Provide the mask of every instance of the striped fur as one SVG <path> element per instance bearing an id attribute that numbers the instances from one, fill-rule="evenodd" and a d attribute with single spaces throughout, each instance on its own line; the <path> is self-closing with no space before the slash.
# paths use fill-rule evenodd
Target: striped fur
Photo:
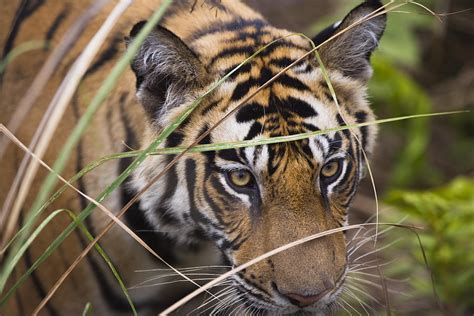
<path id="1" fill-rule="evenodd" d="M 362 174 L 363 164 L 362 150 L 370 152 L 374 145 L 376 129 L 371 126 L 347 131 L 333 132 L 301 141 L 203 153 L 188 153 L 163 177 L 149 188 L 126 215 L 124 221 L 167 261 L 178 267 L 220 264 L 238 265 L 275 248 L 303 237 L 347 224 L 347 213 Z M 241 68 L 204 100 L 177 130 L 166 141 L 165 147 L 188 146 L 273 76 L 312 48 L 308 41 L 285 30 L 274 28 L 260 15 L 236 0 L 180 0 L 173 5 L 162 22 L 150 34 L 119 84 L 98 113 L 63 174 L 70 177 L 91 161 L 111 153 L 146 147 L 163 127 L 169 124 L 215 82 L 268 42 L 282 38 Z M 382 15 L 356 27 L 322 47 L 320 52 L 338 97 L 339 113 L 314 55 L 307 57 L 272 82 L 203 139 L 200 143 L 218 143 L 290 135 L 373 120 L 374 116 L 366 100 L 365 85 L 370 76 L 369 58 L 383 32 L 386 18 Z M 346 241 L 342 232 L 288 250 L 250 267 L 233 277 L 232 294 L 243 301 L 242 308 L 250 312 L 267 311 L 270 315 L 303 312 L 320 315 L 334 302 L 343 285 L 346 271 Z M 52 315 L 78 314 L 90 301 L 95 315 L 127 315 L 130 311 L 122 294 L 99 256 L 91 254 L 80 265 L 56 294 L 43 312 Z M 42 36 L 57 44 L 64 33 L 87 6 L 83 1 L 18 0 L 9 2 L 5 11 L 10 14 L 0 38 L 4 54 L 23 41 Z M 60 124 L 58 135 L 66 135 L 84 112 L 90 98 L 145 21 L 160 4 L 160 0 L 137 0 L 120 20 L 109 40 L 89 69 L 78 92 Z M 0 311 L 4 315 L 28 315 L 88 241 L 77 231 L 41 267 Z M 129 286 L 140 283 L 144 276 L 134 270 L 161 267 L 159 263 L 120 229 L 115 227 L 101 242 Z M 8 67 L 2 78 L 0 108 L 1 122 L 7 122 L 49 52 L 41 51 L 24 54 Z M 17 135 L 24 141 L 29 140 L 62 76 L 111 10 L 112 5 L 108 5 L 89 25 L 63 62 Z M 119 189 L 103 203 L 110 209 L 117 212 L 172 160 L 173 156 L 150 156 Z M 155 314 L 191 288 L 177 285 L 157 286 L 130 291 L 141 315 Z M 76 187 L 94 197 L 130 164 L 131 160 L 123 159 L 102 166 L 79 181 Z M 11 284 L 68 223 L 68 218 L 58 218 L 38 239 L 15 271 Z M 379 1 L 369 1 L 352 10 L 342 22 L 327 29 L 314 39 L 319 43 L 380 7 Z M 21 153 L 11 145 L 1 169 L 2 174 L 0 196 L 3 201 Z M 87 203 L 71 191 L 64 194 L 51 208 L 82 209 Z M 97 210 L 86 222 L 88 229 L 96 235 L 107 223 L 107 216 Z M 239 170 L 251 174 L 251 182 L 245 187 L 235 186 L 230 175 Z M 64 141 L 64 137 L 56 137 L 45 158 L 50 164 Z M 333 176 L 324 178 L 320 173 L 329 162 L 337 162 L 338 170 Z M 41 184 L 41 174 L 34 189 Z"/>

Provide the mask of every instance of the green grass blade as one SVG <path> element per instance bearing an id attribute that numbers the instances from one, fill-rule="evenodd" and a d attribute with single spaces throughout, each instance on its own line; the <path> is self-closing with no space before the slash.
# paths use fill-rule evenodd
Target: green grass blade
<path id="1" fill-rule="evenodd" d="M 392 118 L 382 119 L 356 124 L 352 124 L 318 131 L 282 136 L 259 139 L 223 143 L 207 144 L 198 145 L 190 149 L 189 152 L 197 152 L 216 151 L 235 148 L 249 147 L 295 141 L 301 140 L 316 136 L 334 132 L 376 124 L 382 124 L 413 119 L 458 114 L 464 113 L 467 111 L 450 111 L 448 112 L 440 112 L 403 116 Z M 182 153 L 187 147 L 171 147 L 167 148 L 162 148 L 149 154 L 155 155 L 160 154 L 172 155 Z M 139 151 L 131 151 L 126 153 L 131 156 L 139 155 Z"/>
<path id="2" fill-rule="evenodd" d="M 190 149 L 189 152 L 200 152 L 217 151 L 221 150 L 274 144 L 292 141 L 296 141 L 305 139 L 332 132 L 340 131 L 356 127 L 360 127 L 375 124 L 393 123 L 393 122 L 413 119 L 464 113 L 463 111 L 455 111 L 453 112 L 442 112 L 404 116 L 393 118 L 375 120 L 375 121 L 356 124 L 349 126 L 342 126 L 335 128 L 312 132 L 296 134 L 288 136 L 273 137 L 269 138 L 234 142 L 209 144 L 198 145 Z M 130 152 L 120 153 L 103 157 L 89 164 L 67 182 L 73 183 L 86 174 L 108 161 L 117 159 L 132 158 L 139 156 L 144 151 L 128 151 Z M 169 147 L 158 149 L 150 153 L 150 155 L 173 155 L 182 153 L 187 148 L 183 147 Z M 53 194 L 54 195 L 41 207 L 41 212 L 52 203 L 69 187 L 65 185 Z M 14 237 L 0 252 L 4 253 L 9 246 L 17 237 L 18 232 Z M 26 226 L 21 229 L 24 230 Z"/>
<path id="3" fill-rule="evenodd" d="M 135 39 L 129 46 L 126 52 L 114 67 L 94 98 L 84 114 L 79 121 L 68 138 L 53 166 L 53 170 L 58 174 L 62 172 L 74 148 L 87 127 L 91 121 L 94 115 L 108 95 L 112 91 L 120 76 L 129 66 L 131 60 L 139 49 L 141 44 L 147 36 L 152 30 L 164 14 L 166 10 L 172 2 L 172 0 L 165 0 L 162 4 L 140 31 Z M 55 173 L 50 173 L 43 184 L 37 197 L 26 217 L 25 224 L 26 228 L 13 245 L 13 253 L 17 254 L 21 246 L 27 238 L 35 221 L 39 214 L 38 211 L 47 200 L 53 189 L 57 181 Z M 0 275 L 0 294 L 3 290 L 6 282 L 18 261 L 14 261 L 10 255 L 6 260 L 4 268 Z M 76 225 L 72 224 L 68 226 L 68 236 Z M 78 217 L 78 221 L 83 221 L 85 217 Z"/>
<path id="4" fill-rule="evenodd" d="M 54 218 L 60 214 L 65 213 L 70 217 L 73 222 L 75 222 L 87 238 L 87 239 L 91 241 L 95 238 L 92 235 L 83 224 L 77 221 L 77 216 L 69 210 L 61 209 L 55 211 L 48 215 L 44 221 L 31 233 L 29 237 L 26 241 L 21 247 L 20 252 L 14 255 L 14 258 L 18 260 L 21 256 L 43 230 Z M 99 244 L 96 244 L 95 247 L 96 251 L 98 252 L 109 267 L 120 286 L 129 304 L 134 315 L 136 316 L 137 314 L 135 307 L 126 287 L 123 281 L 118 272 L 114 266 L 110 258 Z M 20 284 L 16 284 L 8 290 L 4 297 L 0 298 L 0 305 L 3 305 L 14 293 L 17 289 Z M 21 277 L 28 278 L 30 275 L 26 274 Z M 44 253 L 41 255 L 44 256 Z"/>
<path id="5" fill-rule="evenodd" d="M 281 39 L 278 39 L 264 46 L 251 56 L 218 81 L 207 91 L 201 96 L 194 101 L 192 105 L 171 124 L 165 128 L 155 141 L 151 143 L 147 149 L 140 153 L 137 157 L 119 177 L 100 194 L 96 200 L 100 203 L 125 181 L 136 168 L 145 160 L 149 153 L 157 149 L 160 144 L 184 121 L 201 102 L 201 101 L 235 72 L 261 52 L 268 47 Z M 24 225 L 29 227 L 23 231 L 23 235 L 29 234 L 28 233 L 38 215 L 42 205 L 47 198 L 56 182 L 56 175 L 50 174 L 47 179 L 41 192 L 39 197 L 32 208 L 32 212 Z M 44 256 L 40 257 L 35 262 L 17 282 L 14 286 L 18 286 L 28 278 L 23 276 L 31 274 L 62 242 L 76 227 L 76 223 L 71 223 L 48 247 L 45 251 Z M 136 38 L 129 46 L 129 50 L 136 45 L 139 50 L 140 33 L 144 32 L 150 32 L 153 27 L 164 12 L 165 7 L 164 9 L 157 12 L 151 20 L 145 25 Z M 9 258 L 5 267 L 0 276 L 0 292 L 4 287 L 7 279 L 13 270 L 19 259 L 14 261 Z M 71 137 L 67 141 L 68 146 L 63 147 L 62 156 L 67 156 L 73 149 L 80 137 L 79 130 L 76 126 Z M 91 203 L 78 215 L 77 220 L 81 222 L 90 215 L 96 206 Z M 61 172 L 67 159 L 61 157 L 52 168 L 57 173 Z M 90 111 L 87 111 L 83 118 L 87 116 L 83 124 L 90 122 L 92 114 L 88 115 Z M 16 244 L 21 243 L 24 238 L 20 233 Z M 170 4 L 171 0 L 165 3 Z M 147 25 L 151 25 L 148 30 Z M 108 94 L 104 94 L 104 99 Z M 12 252 L 17 253 L 16 249 Z M 132 54 L 130 58 L 134 58 Z M 24 254 L 24 251 L 19 254 Z M 73 146 L 73 139 L 75 142 Z"/>
<path id="6" fill-rule="evenodd" d="M 86 316 L 90 315 L 91 309 L 92 311 L 92 306 L 90 302 L 86 303 L 86 304 L 82 313 L 82 316 Z"/>
<path id="7" fill-rule="evenodd" d="M 94 161 L 90 163 L 75 175 L 67 181 L 69 184 L 73 184 L 85 175 L 105 163 L 112 160 L 127 158 L 135 157 L 139 154 L 136 152 L 129 152 L 125 153 L 120 153 L 106 156 Z M 44 203 L 38 211 L 38 215 L 40 214 L 50 205 L 68 188 L 68 184 L 64 184 L 61 188 L 56 191 L 49 199 L 48 201 Z M 29 226 L 25 224 L 0 251 L 0 256 L 4 254 L 6 251 L 19 236 L 24 233 Z"/>
<path id="8" fill-rule="evenodd" d="M 47 41 L 35 40 L 31 40 L 33 41 L 28 41 L 20 44 L 9 52 L 4 59 L 0 61 L 0 75 L 4 71 L 8 64 L 12 62 L 15 58 L 24 53 L 31 51 L 31 50 L 42 49 L 48 48 L 49 44 Z"/>

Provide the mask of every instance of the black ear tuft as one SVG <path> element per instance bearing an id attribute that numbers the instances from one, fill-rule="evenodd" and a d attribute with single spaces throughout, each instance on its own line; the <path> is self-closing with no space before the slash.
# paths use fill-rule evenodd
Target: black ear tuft
<path id="1" fill-rule="evenodd" d="M 139 32 L 147 22 L 148 21 L 141 21 L 137 23 L 136 23 L 133 27 L 130 33 L 130 38 L 133 38 L 137 36 Z"/>
<path id="2" fill-rule="evenodd" d="M 206 79 L 206 70 L 198 58 L 185 43 L 172 32 L 161 26 L 157 26 L 147 37 L 141 46 L 131 65 L 137 79 L 137 96 L 147 112 L 155 122 L 158 121 L 161 115 L 171 108 L 181 105 L 193 92 L 197 87 L 202 86 Z M 143 21 L 136 24 L 132 29 L 127 43 L 133 40 L 146 22 Z"/>
<path id="3" fill-rule="evenodd" d="M 316 44 L 321 44 L 332 36 L 342 31 L 347 28 L 347 30 L 332 40 L 321 46 L 320 51 L 321 57 L 326 67 L 341 71 L 344 75 L 365 81 L 369 79 L 372 72 L 369 60 L 372 53 L 376 48 L 385 28 L 386 22 L 386 15 L 380 1 L 376 0 L 368 0 L 352 10 L 340 23 L 336 23 L 320 32 L 314 39 Z M 373 14 L 372 18 L 363 21 L 369 14 Z"/>

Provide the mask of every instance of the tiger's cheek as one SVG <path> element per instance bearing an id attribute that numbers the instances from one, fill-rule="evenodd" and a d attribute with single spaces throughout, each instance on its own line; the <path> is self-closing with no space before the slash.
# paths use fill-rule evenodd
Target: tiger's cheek
<path id="1" fill-rule="evenodd" d="M 245 240 L 245 236 L 250 233 L 251 225 L 248 206 L 241 200 L 230 192 L 222 182 L 218 173 L 207 170 L 201 179 L 204 185 L 196 188 L 196 209 L 190 213 L 195 214 L 193 217 L 200 225 L 211 239 L 215 241 L 218 247 L 226 253 L 232 253 Z M 205 165 L 202 169 L 206 169 Z"/>

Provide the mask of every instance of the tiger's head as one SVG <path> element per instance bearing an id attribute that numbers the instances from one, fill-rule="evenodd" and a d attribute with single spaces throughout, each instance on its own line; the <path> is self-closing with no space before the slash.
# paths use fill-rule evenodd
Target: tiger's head
<path id="1" fill-rule="evenodd" d="M 202 139 L 201 144 L 220 143 L 290 135 L 321 130 L 373 120 L 374 116 L 366 101 L 365 88 L 371 73 L 369 59 L 385 28 L 386 17 L 383 13 L 365 22 L 356 24 L 363 18 L 381 8 L 379 1 L 368 1 L 355 8 L 339 23 L 327 29 L 315 38 L 317 45 L 347 27 L 346 32 L 321 46 L 318 50 L 337 95 L 339 108 L 334 101 L 316 58 L 311 54 L 268 84 L 269 80 L 312 48 L 308 40 L 271 26 L 261 17 L 252 11 L 241 13 L 228 8 L 206 29 L 173 31 L 173 23 L 184 17 L 172 15 L 148 36 L 132 64 L 137 80 L 137 96 L 149 116 L 148 129 L 143 145 L 147 145 L 160 130 L 172 122 L 217 81 L 266 44 L 281 38 L 240 68 L 212 92 L 167 139 L 166 147 L 189 146 L 235 108 L 240 107 Z M 317 135 L 303 140 L 267 145 L 187 154 L 142 196 L 140 206 L 150 223 L 180 244 L 194 243 L 198 240 L 211 240 L 222 252 L 230 265 L 237 266 L 278 247 L 310 235 L 346 225 L 348 208 L 355 194 L 363 169 L 363 150 L 369 153 L 372 149 L 376 132 L 375 125 Z M 277 313 L 320 313 L 334 302 L 344 283 L 348 265 L 345 233 L 339 232 L 288 249 L 256 264 L 233 276 L 236 291 L 248 301 L 248 305 Z M 171 156 L 152 156 L 134 174 L 133 187 L 139 191 L 171 160 Z M 136 35 L 142 24 L 138 24 L 132 31 L 131 39 Z M 247 98 L 265 83 L 264 89 L 251 98 Z"/>

